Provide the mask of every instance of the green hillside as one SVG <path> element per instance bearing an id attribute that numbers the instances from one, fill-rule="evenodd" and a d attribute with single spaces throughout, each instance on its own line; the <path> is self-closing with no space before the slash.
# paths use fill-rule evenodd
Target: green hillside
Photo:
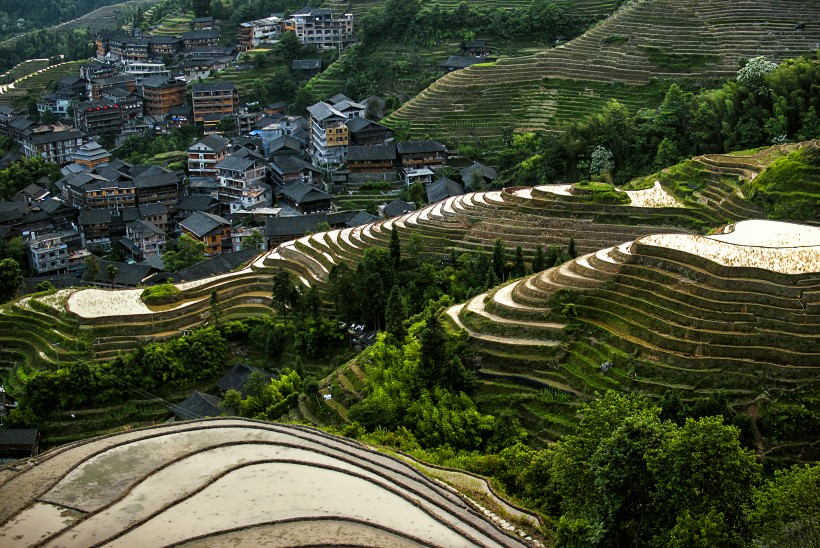
<path id="1" fill-rule="evenodd" d="M 626 97 L 635 95 L 635 103 L 641 102 L 644 86 L 655 80 L 699 82 L 710 82 L 733 77 L 743 60 L 760 55 L 775 61 L 814 51 L 820 37 L 820 6 L 798 0 L 787 0 L 775 9 L 767 0 L 746 0 L 735 2 L 697 0 L 684 3 L 667 0 L 628 2 L 614 15 L 570 43 L 523 58 L 501 57 L 496 63 L 475 66 L 446 75 L 390 116 L 387 122 L 417 135 L 428 134 L 457 142 L 471 132 L 488 137 L 498 137 L 504 127 L 560 131 L 570 121 L 576 120 L 610 98 L 630 102 Z"/>

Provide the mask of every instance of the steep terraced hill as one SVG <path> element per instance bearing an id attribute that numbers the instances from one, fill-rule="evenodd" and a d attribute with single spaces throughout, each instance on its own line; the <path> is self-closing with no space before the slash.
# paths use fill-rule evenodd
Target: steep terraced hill
<path id="1" fill-rule="evenodd" d="M 523 58 L 502 58 L 496 63 L 472 66 L 446 75 L 390 116 L 385 123 L 408 128 L 412 133 L 433 135 L 457 141 L 466 135 L 499 136 L 503 127 L 558 131 L 567 123 L 598 111 L 612 97 L 628 105 L 639 104 L 644 86 L 655 80 L 707 80 L 732 78 L 744 59 L 760 55 L 776 61 L 815 51 L 820 44 L 820 3 L 800 0 L 694 0 L 683 2 L 672 0 L 633 0 L 604 22 L 570 43 Z"/>
<path id="2" fill-rule="evenodd" d="M 466 329 L 480 354 L 481 361 L 490 376 L 522 380 L 581 396 L 612 389 L 642 392 L 658 396 L 673 388 L 688 399 L 726 390 L 734 401 L 753 401 L 761 392 L 769 396 L 818 393 L 820 352 L 820 228 L 758 219 L 731 224 L 714 236 L 674 234 L 652 235 L 589 253 L 561 265 L 502 286 L 449 309 L 446 317 L 453 328 Z"/>

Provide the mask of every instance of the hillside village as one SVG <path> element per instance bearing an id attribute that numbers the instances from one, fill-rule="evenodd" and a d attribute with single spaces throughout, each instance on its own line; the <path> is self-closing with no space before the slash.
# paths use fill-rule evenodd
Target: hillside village
<path id="1" fill-rule="evenodd" d="M 241 24 L 238 48 L 222 47 L 212 18 L 193 18 L 190 31 L 177 36 L 134 36 L 123 31 L 101 32 L 96 39 L 97 59 L 81 65 L 78 75 L 59 78 L 54 93 L 46 93 L 36 102 L 41 119 L 52 118 L 52 123 L 38 123 L 12 107 L 0 107 L 0 133 L 18 142 L 25 157 L 43 159 L 61 166 L 63 178 L 30 185 L 3 207 L 3 223 L 8 229 L 7 236 L 24 235 L 32 269 L 31 287 L 46 280 L 58 287 L 73 285 L 86 269 L 86 259 L 93 253 L 122 255 L 127 261 L 111 262 L 119 274 L 110 279 L 102 268 L 89 283 L 127 287 L 148 283 L 164 269 L 162 253 L 182 233 L 204 244 L 206 258 L 243 251 L 246 238 L 257 232 L 263 237 L 252 245 L 261 251 L 324 226 L 339 228 L 357 226 L 414 210 L 418 205 L 465 193 L 465 184 L 478 188 L 498 177 L 494 169 L 477 163 L 463 170 L 457 182 L 439 173 L 448 166 L 448 152 L 443 144 L 430 140 L 395 142 L 392 130 L 378 123 L 384 100 L 373 96 L 358 102 L 339 93 L 308 107 L 306 116 L 284 114 L 286 104 L 247 105 L 232 82 L 198 83 L 212 72 L 237 64 L 237 53 L 276 39 L 282 32 L 293 31 L 301 42 L 324 48 L 343 47 L 353 38 L 352 14 L 334 16 L 330 10 L 305 8 L 284 19 L 281 15 Z M 172 169 L 165 165 L 132 165 L 114 158 L 100 143 L 122 144 L 130 135 L 160 135 L 197 124 L 205 134 L 185 151 L 187 158 Z M 372 201 L 368 209 L 343 209 L 345 198 L 373 181 L 382 183 L 382 202 Z M 398 199 L 402 191 L 415 186 L 422 190 L 419 203 Z M 242 265 L 246 253 L 224 265 Z"/>
<path id="2" fill-rule="evenodd" d="M 332 0 L 304 5 L 297 0 L 96 0 L 88 14 L 68 0 L 58 26 L 37 29 L 43 10 L 0 10 L 1 51 L 9 55 L 0 78 L 0 500 L 0 544 L 85 546 L 90 544 L 317 545 L 355 539 L 365 545 L 812 547 L 820 535 L 820 398 L 820 95 L 820 5 L 794 0 L 691 0 L 507 0 L 503 1 Z"/>

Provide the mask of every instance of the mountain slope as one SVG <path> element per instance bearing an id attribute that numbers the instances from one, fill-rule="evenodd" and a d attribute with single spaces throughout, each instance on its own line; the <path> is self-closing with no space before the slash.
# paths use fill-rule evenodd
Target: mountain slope
<path id="1" fill-rule="evenodd" d="M 444 76 L 389 117 L 386 123 L 409 129 L 411 133 L 425 133 L 457 141 L 470 133 L 482 136 L 498 136 L 503 128 L 557 130 L 569 121 L 593 112 L 589 107 L 604 104 L 610 97 L 629 104 L 629 96 L 643 93 L 640 88 L 656 80 L 688 80 L 699 81 L 731 78 L 745 59 L 760 55 L 778 61 L 816 50 L 820 43 L 820 3 L 797 0 L 741 0 L 737 2 L 697 0 L 678 2 L 674 0 L 630 1 L 604 22 L 567 44 L 524 58 L 501 58 L 497 63 L 477 65 Z M 611 84 L 623 85 L 612 89 Z"/>

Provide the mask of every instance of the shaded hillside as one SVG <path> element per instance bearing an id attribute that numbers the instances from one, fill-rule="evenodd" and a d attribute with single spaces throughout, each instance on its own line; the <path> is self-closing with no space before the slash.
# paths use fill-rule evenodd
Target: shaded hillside
<path id="1" fill-rule="evenodd" d="M 710 82 L 733 77 L 743 60 L 759 55 L 778 61 L 816 50 L 820 42 L 820 4 L 798 0 L 743 0 L 739 2 L 709 2 L 702 0 L 682 3 L 671 0 L 651 0 L 644 2 L 630 2 L 604 22 L 568 44 L 524 58 L 501 58 L 497 63 L 477 65 L 446 75 L 390 116 L 387 121 L 397 127 L 405 127 L 415 134 L 425 133 L 457 141 L 466 135 L 498 137 L 505 126 L 519 129 L 558 130 L 569 121 L 578 119 L 597 111 L 611 97 L 630 105 L 629 97 L 644 94 L 642 87 L 655 80 Z"/>

